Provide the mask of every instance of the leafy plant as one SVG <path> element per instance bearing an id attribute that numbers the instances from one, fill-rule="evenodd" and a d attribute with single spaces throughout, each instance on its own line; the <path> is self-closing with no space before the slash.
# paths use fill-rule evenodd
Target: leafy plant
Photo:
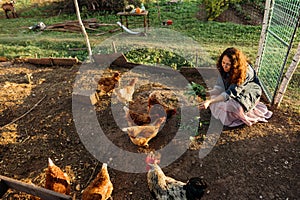
<path id="1" fill-rule="evenodd" d="M 205 4 L 205 8 L 207 15 L 207 20 L 213 20 L 215 19 L 222 13 L 226 10 L 227 10 L 230 4 L 238 3 L 242 1 L 243 0 L 203 0 L 204 6 Z"/>
<path id="2" fill-rule="evenodd" d="M 199 84 L 192 82 L 191 83 L 187 85 L 187 90 L 186 95 L 194 97 L 198 97 L 197 96 L 204 100 L 206 100 L 206 91 L 205 87 Z"/>
<path id="3" fill-rule="evenodd" d="M 179 130 L 184 131 L 189 133 L 193 133 L 194 137 L 195 136 L 199 135 L 199 130 L 202 126 L 202 123 L 200 121 L 200 117 L 196 117 L 189 120 L 190 121 L 185 122 L 180 126 Z M 198 124 L 197 125 L 197 126 L 194 125 Z"/>
<path id="4" fill-rule="evenodd" d="M 148 49 L 144 48 L 140 48 L 140 49 L 131 50 L 131 51 L 125 53 L 126 58 L 130 61 L 135 63 L 144 64 L 158 64 L 168 66 L 176 70 L 178 70 L 182 67 L 192 67 L 192 63 L 191 63 L 181 56 L 177 54 L 163 49 L 149 48 Z"/>

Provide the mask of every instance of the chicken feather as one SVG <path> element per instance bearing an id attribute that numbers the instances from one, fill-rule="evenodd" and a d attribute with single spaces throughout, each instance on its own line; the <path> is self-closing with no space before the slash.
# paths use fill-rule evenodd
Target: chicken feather
<path id="1" fill-rule="evenodd" d="M 137 78 L 133 78 L 129 83 L 128 85 L 122 88 L 118 89 L 115 90 L 116 95 L 119 101 L 125 104 L 127 104 L 127 103 L 132 101 L 133 95 L 135 90 L 135 86 L 138 80 Z"/>
<path id="2" fill-rule="evenodd" d="M 99 94 L 101 96 L 109 93 L 114 90 L 115 87 L 118 86 L 119 82 L 121 78 L 120 74 L 119 72 L 115 72 L 112 76 L 108 77 L 104 77 L 100 78 L 97 82 L 97 90 L 96 90 Z"/>
<path id="3" fill-rule="evenodd" d="M 127 120 L 128 126 L 135 126 L 136 125 L 134 121 L 131 117 L 130 115 L 129 108 L 125 106 L 124 105 L 123 109 L 125 112 L 125 119 Z"/>
<path id="4" fill-rule="evenodd" d="M 170 177 L 166 176 L 158 164 L 155 163 L 151 164 L 147 163 L 151 167 L 147 174 L 147 181 L 149 189 L 152 195 L 155 199 L 162 200 L 167 200 L 171 199 L 176 200 L 180 200 L 201 199 L 207 186 L 205 182 L 201 178 L 197 177 L 192 178 L 186 183 L 183 182 Z"/>
<path id="5" fill-rule="evenodd" d="M 162 117 L 166 117 L 166 114 L 163 108 L 160 104 L 156 104 L 152 106 L 149 112 L 145 113 L 138 113 L 134 111 L 129 109 L 128 107 L 124 106 L 123 109 L 125 112 L 125 119 L 127 120 L 128 126 L 132 126 L 145 125 L 153 124 L 157 119 Z M 136 121 L 141 123 L 136 124 Z"/>
<path id="6" fill-rule="evenodd" d="M 169 91 L 161 91 L 157 90 L 150 93 L 148 99 L 148 110 L 149 112 L 152 108 L 154 106 L 158 104 L 159 105 L 163 108 L 167 116 L 167 118 L 169 118 L 175 114 L 177 113 L 176 108 L 178 105 L 178 100 L 176 96 L 173 92 Z"/>
<path id="7" fill-rule="evenodd" d="M 56 166 L 50 158 L 48 158 L 48 167 L 46 173 L 46 175 L 45 188 L 50 190 L 64 194 L 70 194 L 70 177 L 65 173 L 57 166 Z"/>
<path id="8" fill-rule="evenodd" d="M 127 132 L 128 135 L 131 141 L 135 144 L 139 146 L 143 146 L 147 147 L 149 146 L 148 143 L 151 139 L 155 137 L 159 131 L 163 123 L 165 122 L 166 118 L 167 117 L 163 117 L 156 119 L 151 125 L 138 126 L 134 126 L 123 128 L 122 131 Z"/>
<path id="9" fill-rule="evenodd" d="M 109 174 L 107 168 L 107 164 L 105 163 L 103 163 L 101 170 L 97 175 L 96 177 L 88 186 L 83 192 L 82 196 L 82 200 L 106 200 L 110 198 L 113 190 L 113 185 L 111 181 L 110 180 Z"/>

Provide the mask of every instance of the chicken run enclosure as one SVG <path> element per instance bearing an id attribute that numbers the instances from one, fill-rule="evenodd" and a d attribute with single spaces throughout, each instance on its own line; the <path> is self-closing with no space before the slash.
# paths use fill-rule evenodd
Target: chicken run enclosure
<path id="1" fill-rule="evenodd" d="M 296 34 L 299 24 L 300 16 L 300 0 L 267 0 L 266 2 L 265 13 L 262 32 L 260 44 L 260 48 L 258 54 L 256 62 L 257 69 L 264 91 L 270 102 L 274 103 L 274 99 L 278 89 L 287 65 L 288 57 L 293 44 L 294 38 Z"/>
<path id="2" fill-rule="evenodd" d="M 61 59 L 31 59 L 31 62 L 0 62 L 1 109 L 0 126 L 0 195 L 3 200 L 37 200 L 37 196 L 45 200 L 66 199 L 70 200 L 92 198 L 94 190 L 100 182 L 109 189 L 97 191 L 106 197 L 111 196 L 115 200 L 152 200 L 147 175 L 149 164 L 157 162 L 168 179 L 183 185 L 194 176 L 199 178 L 204 195 L 200 200 L 222 199 L 226 200 L 261 199 L 279 200 L 296 199 L 300 196 L 298 175 L 299 167 L 299 113 L 287 108 L 272 108 L 273 116 L 267 123 L 258 123 L 250 127 L 244 126 L 233 128 L 224 127 L 216 120 L 212 118 L 209 109 L 199 111 L 197 104 L 206 97 L 197 98 L 186 93 L 192 83 L 200 84 L 204 89 L 213 87 L 218 74 L 214 61 L 195 40 L 164 27 L 150 30 L 145 34 L 143 28 L 132 29 L 136 34 L 129 34 L 123 31 L 104 41 L 93 50 L 93 59 L 79 64 L 77 59 L 66 59 L 63 63 L 72 62 L 68 66 L 48 64 Z M 265 15 L 256 66 L 268 100 L 267 104 L 273 101 L 285 72 L 295 35 L 299 24 L 300 10 L 300 0 L 266 0 Z M 152 65 L 130 62 L 127 56 L 127 52 L 137 51 L 144 57 L 148 49 L 162 49 L 166 52 L 172 52 L 185 66 L 163 65 L 159 59 Z M 136 132 L 142 132 L 144 127 L 139 125 L 147 126 L 146 142 L 134 140 Z M 57 180 L 61 183 L 57 188 L 64 192 L 53 192 L 54 188 L 49 185 Z M 161 186 L 153 177 L 153 187 Z M 108 83 L 105 88 L 99 86 L 101 81 Z M 49 173 L 53 167 L 57 172 Z"/>

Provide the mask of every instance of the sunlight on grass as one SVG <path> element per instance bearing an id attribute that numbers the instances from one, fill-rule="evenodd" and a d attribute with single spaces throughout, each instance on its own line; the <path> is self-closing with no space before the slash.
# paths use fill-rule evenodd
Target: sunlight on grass
<path id="1" fill-rule="evenodd" d="M 58 13 L 53 16 L 47 16 L 47 13 L 51 7 L 51 3 L 34 5 L 28 0 L 21 0 L 17 2 L 16 7 L 20 14 L 20 18 L 8 20 L 4 18 L 4 12 L 1 9 L 0 13 L 3 17 L 0 20 L 0 56 L 4 56 L 10 59 L 22 57 L 76 57 L 83 62 L 87 57 L 86 43 L 82 33 L 76 33 L 53 31 L 32 31 L 28 28 L 42 21 L 47 25 L 64 22 L 77 19 L 75 14 L 68 14 Z M 154 1 L 145 5 L 150 14 L 150 30 L 155 29 L 161 29 L 163 34 L 167 30 L 171 30 L 182 34 L 196 41 L 209 56 L 210 61 L 214 66 L 218 57 L 226 48 L 234 46 L 242 50 L 253 64 L 256 60 L 262 26 L 243 25 L 231 23 L 232 22 L 223 23 L 212 21 L 207 22 L 198 20 L 196 17 L 200 9 L 200 5 L 201 1 L 191 0 L 184 0 L 183 3 L 168 5 L 163 1 Z M 120 19 L 115 14 L 111 14 L 98 12 L 81 12 L 82 19 L 95 18 L 101 23 L 115 24 Z M 88 33 L 90 42 L 93 49 L 97 48 L 103 41 L 120 33 L 121 29 L 119 31 L 98 36 L 94 32 Z M 288 96 L 294 99 L 299 100 L 295 94 L 300 94 L 296 87 L 289 86 L 292 89 Z M 148 63 L 156 63 L 157 56 L 144 56 Z M 162 26 L 162 22 L 170 18 L 173 22 L 172 26 Z M 297 45 L 294 45 L 290 55 L 294 55 Z M 108 28 L 100 28 L 99 33 L 108 31 Z M 300 40 L 297 36 L 294 43 L 298 44 Z M 139 62 L 144 63 L 140 56 Z M 133 24 L 133 27 L 138 26 L 138 24 Z M 181 48 L 174 45 L 175 49 Z M 289 57 L 288 63 L 293 58 Z M 156 55 L 159 52 L 151 52 Z M 161 48 L 163 51 L 167 48 Z M 128 55 L 129 58 L 134 55 Z"/>

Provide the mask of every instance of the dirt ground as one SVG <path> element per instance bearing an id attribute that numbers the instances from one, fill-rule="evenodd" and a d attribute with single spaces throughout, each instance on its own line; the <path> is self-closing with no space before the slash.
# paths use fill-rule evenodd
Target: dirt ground
<path id="1" fill-rule="evenodd" d="M 100 169 L 102 164 L 89 153 L 78 136 L 73 119 L 72 106 L 72 95 L 75 78 L 78 74 L 79 66 L 67 67 L 47 67 L 24 64 L 14 64 L 3 61 L 0 65 L 0 82 L 1 88 L 0 95 L 1 99 L 0 106 L 1 113 L 0 120 L 0 174 L 6 176 L 43 187 L 47 161 L 49 157 L 60 167 L 72 177 L 72 194 L 79 200 L 82 191 L 93 178 Z M 166 174 L 179 180 L 186 181 L 193 176 L 200 176 L 206 180 L 208 188 L 203 199 L 282 199 L 286 200 L 296 199 L 300 196 L 299 187 L 299 157 L 300 153 L 299 134 L 299 113 L 289 109 L 277 109 L 268 123 L 259 123 L 250 127 L 246 126 L 231 129 L 224 128 L 216 144 L 208 155 L 200 160 L 197 146 L 191 146 L 184 154 L 171 164 L 163 169 Z M 168 120 L 168 126 L 157 137 L 150 141 L 148 149 L 135 146 L 113 121 L 110 109 L 110 98 L 103 97 L 95 107 L 99 123 L 109 139 L 118 146 L 129 151 L 140 153 L 144 153 L 160 148 L 166 144 L 177 130 L 176 124 L 178 119 L 175 115 Z M 146 173 L 128 173 L 108 167 L 114 188 L 112 197 L 116 200 L 120 199 L 152 199 L 146 183 Z M 10 189 L 2 199 L 31 199 L 28 195 Z M 202 78 L 194 74 L 181 72 L 190 81 L 198 82 Z M 210 113 L 206 111 L 201 114 L 203 119 L 209 121 Z M 204 134 L 208 125 L 204 125 L 200 131 Z M 29 84 L 26 74 L 31 74 L 31 80 Z M 119 70 L 124 72 L 124 68 Z"/>
<path id="2" fill-rule="evenodd" d="M 72 95 L 75 81 L 80 66 L 66 67 L 53 66 L 49 67 L 24 64 L 15 64 L 8 62 L 1 62 L 0 68 L 0 174 L 11 178 L 43 187 L 45 179 L 45 170 L 47 166 L 47 159 L 50 158 L 72 178 L 71 184 L 71 196 L 75 195 L 76 199 L 80 199 L 82 190 L 86 187 L 100 169 L 102 164 L 86 149 L 76 130 L 72 109 Z M 167 175 L 179 180 L 186 181 L 193 176 L 200 176 L 207 182 L 208 187 L 203 199 L 228 199 L 232 200 L 255 199 L 293 200 L 299 198 L 300 194 L 299 169 L 300 142 L 299 133 L 300 128 L 299 117 L 299 112 L 289 108 L 289 106 L 284 106 L 279 109 L 271 109 L 274 113 L 268 123 L 259 123 L 250 127 L 224 128 L 216 144 L 208 155 L 201 159 L 199 157 L 199 149 L 202 143 L 192 143 L 182 156 L 163 169 Z M 116 145 L 128 151 L 142 154 L 163 147 L 172 139 L 178 129 L 178 118 L 180 112 L 168 119 L 166 128 L 163 128 L 158 136 L 149 142 L 149 148 L 136 147 L 116 124 L 111 113 L 110 107 L 111 99 L 104 96 L 93 109 L 95 109 L 99 123 L 109 139 Z M 109 166 L 108 170 L 114 187 L 112 197 L 116 200 L 130 199 L 135 200 L 143 200 L 152 199 L 146 183 L 146 173 L 128 173 L 121 170 L 117 170 Z M 31 199 L 30 195 L 13 190 L 9 190 L 1 199 Z M 242 23 L 240 18 L 226 13 L 219 17 L 219 21 L 228 21 L 229 16 L 233 22 Z M 201 83 L 201 77 L 191 73 L 182 72 L 187 80 Z M 201 112 L 201 119 L 209 123 L 210 115 L 209 110 Z M 203 136 L 209 127 L 206 122 L 199 129 Z M 283 105 L 295 104 L 300 102 L 292 102 L 285 99 Z M 260 15 L 255 21 L 261 22 L 262 17 Z M 32 74 L 30 83 L 26 76 Z M 144 87 L 142 92 L 147 92 Z M 124 72 L 124 68 L 119 70 Z"/>

